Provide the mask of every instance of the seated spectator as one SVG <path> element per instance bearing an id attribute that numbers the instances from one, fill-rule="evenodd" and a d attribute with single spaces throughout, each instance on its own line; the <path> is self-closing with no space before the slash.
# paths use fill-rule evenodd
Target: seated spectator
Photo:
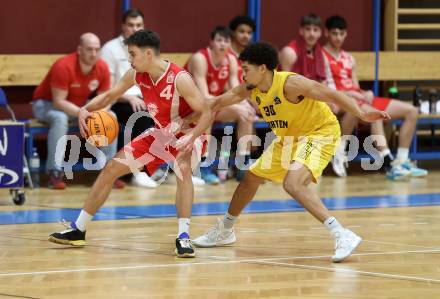
<path id="1" fill-rule="evenodd" d="M 103 47 L 101 51 L 101 57 L 108 65 L 110 70 L 112 86 L 114 86 L 131 67 L 128 58 L 127 46 L 124 44 L 124 40 L 134 33 L 139 30 L 144 29 L 144 17 L 142 12 L 136 9 L 130 9 L 124 13 L 122 20 L 122 33 L 117 37 L 107 42 Z M 139 87 L 133 85 L 112 107 L 112 111 L 117 115 L 119 123 L 125 126 L 128 120 L 133 113 L 140 111 L 144 111 L 146 108 Z M 144 116 L 137 119 L 135 124 L 132 129 L 132 139 L 133 139 L 149 128 L 153 126 L 154 123 L 151 118 Z M 134 173 L 132 181 L 133 185 L 149 188 L 153 188 L 157 187 L 157 183 L 153 180 L 144 172 Z M 123 142 L 119 142 L 118 147 L 119 149 L 124 146 Z"/>
<path id="2" fill-rule="evenodd" d="M 292 41 L 280 51 L 280 67 L 282 71 L 291 71 L 302 75 L 310 79 L 320 82 L 325 81 L 324 60 L 322 50 L 319 42 L 322 32 L 321 26 L 322 24 L 320 17 L 312 13 L 311 13 L 302 17 L 300 23 L 299 35 L 296 39 Z"/>
<path id="3" fill-rule="evenodd" d="M 229 53 L 233 55 L 236 59 L 238 68 L 237 74 L 238 80 L 240 84 L 244 82 L 243 77 L 243 71 L 241 65 L 241 61 L 238 59 L 239 55 L 244 49 L 247 46 L 251 43 L 252 37 L 256 27 L 255 21 L 251 18 L 247 16 L 236 16 L 231 20 L 229 24 L 229 28 L 232 32 L 232 36 L 231 45 Z M 236 178 L 239 182 L 244 178 L 245 170 L 238 168 L 236 174 Z M 256 115 L 260 114 L 258 106 L 254 101 L 248 100 L 248 101 L 253 107 L 255 109 Z M 245 160 L 243 161 L 246 166 L 249 162 L 249 155 L 245 155 Z M 255 134 L 255 128 L 252 133 Z M 250 152 L 250 148 L 248 148 Z"/>
<path id="4" fill-rule="evenodd" d="M 228 88 L 232 88 L 239 85 L 237 74 L 238 69 L 237 60 L 233 55 L 229 53 L 231 44 L 231 32 L 228 28 L 221 26 L 217 26 L 211 33 L 211 39 L 208 47 L 201 49 L 190 58 L 185 67 L 194 77 L 194 79 L 203 96 L 207 99 L 220 95 L 225 91 L 226 85 L 228 82 Z M 251 135 L 253 131 L 253 126 L 255 119 L 255 109 L 245 100 L 237 104 L 220 109 L 214 120 L 222 122 L 237 122 L 237 139 L 247 135 Z M 201 170 L 202 179 L 208 184 L 219 184 L 219 179 L 210 167 L 202 167 Z M 247 160 L 250 152 L 250 143 L 244 144 L 240 143 L 237 152 L 238 159 Z M 202 165 L 207 158 L 206 154 L 202 159 Z"/>
<path id="5" fill-rule="evenodd" d="M 356 75 L 356 64 L 354 58 L 347 52 L 343 50 L 343 45 L 347 35 L 347 23 L 345 19 L 339 16 L 332 16 L 326 20 L 326 28 L 325 35 L 327 38 L 327 42 L 323 49 L 325 59 L 327 79 L 327 83 L 331 88 L 344 91 L 358 101 L 359 105 L 364 109 L 374 108 L 385 111 L 390 115 L 392 119 L 403 119 L 403 123 L 400 128 L 399 137 L 399 142 L 396 160 L 392 155 L 387 145 L 381 146 L 377 146 L 384 161 L 384 167 L 387 172 L 386 177 L 392 180 L 397 180 L 411 176 L 415 177 L 426 176 L 428 172 L 423 169 L 417 168 L 414 164 L 410 162 L 408 155 L 412 138 L 415 131 L 418 114 L 417 109 L 412 105 L 396 99 L 374 97 L 372 91 L 361 90 Z M 347 143 L 343 141 L 336 152 L 332 162 L 335 173 L 340 176 L 346 176 L 345 164 L 346 158 L 345 148 Z M 350 135 L 357 123 L 357 119 L 346 112 L 341 121 L 341 130 L 343 135 Z M 382 120 L 371 124 L 371 133 L 374 135 L 380 135 L 385 136 Z M 332 107 L 335 113 L 339 113 L 339 107 Z"/>
<path id="6" fill-rule="evenodd" d="M 100 49 L 100 40 L 94 33 L 86 33 L 81 35 L 79 45 L 76 52 L 67 55 L 58 59 L 50 69 L 47 75 L 34 92 L 32 106 L 34 116 L 39 120 L 48 123 L 49 127 L 48 142 L 48 151 L 46 168 L 49 174 L 49 180 L 48 184 L 49 188 L 58 189 L 65 189 L 66 185 L 63 179 L 64 175 L 61 166 L 57 165 L 56 160 L 61 161 L 65 151 L 66 142 L 57 148 L 65 149 L 60 152 L 56 152 L 57 144 L 61 138 L 68 133 L 68 121 L 76 121 L 79 110 L 88 100 L 93 94 L 107 91 L 110 87 L 110 75 L 107 64 L 97 56 Z M 107 162 L 115 155 L 117 144 L 115 140 L 110 146 L 100 148 L 105 154 Z M 113 185 L 117 188 L 124 188 L 124 183 L 119 180 Z M 101 168 L 105 165 L 100 165 Z"/>
<path id="7" fill-rule="evenodd" d="M 238 58 L 240 53 L 243 51 L 246 46 L 250 44 L 254 32 L 256 27 L 255 21 L 251 18 L 247 16 L 236 16 L 230 21 L 229 28 L 232 32 L 231 46 L 229 53 L 235 57 L 237 62 L 238 68 L 237 74 L 239 83 L 243 83 L 243 71 L 241 67 L 241 63 Z"/>

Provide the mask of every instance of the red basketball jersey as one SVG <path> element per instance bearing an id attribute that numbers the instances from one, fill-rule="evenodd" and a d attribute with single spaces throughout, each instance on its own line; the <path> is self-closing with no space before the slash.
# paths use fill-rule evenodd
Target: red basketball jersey
<path id="1" fill-rule="evenodd" d="M 357 86 L 356 87 L 352 78 L 352 73 L 354 64 L 354 60 L 352 56 L 348 53 L 344 51 L 341 51 L 337 59 L 326 50 L 323 47 L 324 56 L 326 60 L 326 72 L 327 82 L 328 86 L 334 89 L 346 91 L 351 90 L 360 90 Z"/>
<path id="2" fill-rule="evenodd" d="M 294 51 L 297 56 L 299 55 L 299 51 L 298 49 L 296 40 L 293 40 L 288 43 L 287 47 L 289 47 Z M 312 65 L 313 63 L 314 65 L 314 59 L 313 52 L 309 53 L 307 53 L 306 59 L 308 64 Z M 294 72 L 294 68 L 295 64 L 293 64 L 290 71 L 293 72 Z"/>
<path id="3" fill-rule="evenodd" d="M 224 90 L 225 85 L 229 78 L 230 70 L 230 63 L 227 55 L 221 62 L 217 68 L 212 62 L 209 48 L 204 48 L 197 51 L 204 56 L 207 62 L 208 67 L 207 76 L 206 78 L 209 92 L 211 95 L 216 96 L 221 95 Z M 186 64 L 184 69 L 188 69 L 187 64 Z"/>
<path id="4" fill-rule="evenodd" d="M 237 68 L 238 66 L 237 73 L 238 80 L 240 84 L 244 82 L 243 77 L 243 70 L 241 65 L 241 61 L 239 59 L 239 55 L 231 48 L 229 48 L 229 54 L 230 54 L 236 59 L 237 63 Z"/>
<path id="5" fill-rule="evenodd" d="M 194 112 L 185 100 L 179 93 L 176 86 L 177 78 L 181 74 L 186 72 L 184 69 L 174 64 L 169 62 L 167 69 L 159 79 L 155 83 L 151 78 L 149 73 L 136 73 L 135 78 L 136 84 L 140 89 L 149 114 L 153 117 L 156 123 L 156 127 L 166 127 L 173 121 L 177 121 Z"/>

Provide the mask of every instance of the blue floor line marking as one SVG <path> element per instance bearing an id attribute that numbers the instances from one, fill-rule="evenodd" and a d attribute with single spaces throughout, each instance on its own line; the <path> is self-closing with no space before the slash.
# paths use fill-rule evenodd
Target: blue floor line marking
<path id="1" fill-rule="evenodd" d="M 433 194 L 396 195 L 374 196 L 359 196 L 328 198 L 324 198 L 323 202 L 329 210 L 357 209 L 366 208 L 414 207 L 417 206 L 433 206 L 440 205 L 440 194 Z M 176 210 L 174 204 L 163 204 L 159 205 L 133 206 L 102 207 L 94 217 L 94 220 L 114 220 L 142 218 L 176 217 Z M 76 219 L 80 209 L 75 209 L 67 208 L 65 209 L 35 210 L 21 211 L 8 211 L 0 212 L 0 225 L 41 223 L 57 222 L 62 219 L 71 220 Z M 260 213 L 291 212 L 304 211 L 301 205 L 294 200 L 283 199 L 285 200 L 271 200 L 253 201 L 246 207 L 243 213 Z M 213 202 L 209 203 L 194 203 L 192 216 L 211 215 L 219 215 L 224 214 L 227 209 L 229 202 Z"/>

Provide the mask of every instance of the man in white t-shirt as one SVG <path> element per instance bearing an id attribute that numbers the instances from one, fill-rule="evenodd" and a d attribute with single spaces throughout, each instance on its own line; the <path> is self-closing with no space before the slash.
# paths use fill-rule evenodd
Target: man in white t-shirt
<path id="1" fill-rule="evenodd" d="M 131 67 L 128 58 L 127 46 L 124 45 L 124 40 L 134 33 L 139 30 L 144 29 L 144 17 L 142 11 L 135 9 L 130 9 L 123 14 L 122 21 L 122 33 L 117 37 L 107 42 L 101 49 L 101 58 L 108 64 L 111 75 L 111 86 L 115 85 L 121 78 Z M 113 105 L 112 109 L 118 117 L 118 121 L 125 126 L 132 113 L 140 111 L 144 111 L 146 107 L 140 90 L 137 86 L 133 86 Z M 153 126 L 154 122 L 150 118 L 143 116 L 136 120 L 132 133 L 132 139 L 139 135 L 144 131 Z M 153 188 L 157 187 L 157 183 L 153 180 L 144 172 L 140 172 L 134 175 L 132 182 L 135 185 L 149 188 Z M 121 139 L 117 147 L 121 149 L 124 145 Z"/>

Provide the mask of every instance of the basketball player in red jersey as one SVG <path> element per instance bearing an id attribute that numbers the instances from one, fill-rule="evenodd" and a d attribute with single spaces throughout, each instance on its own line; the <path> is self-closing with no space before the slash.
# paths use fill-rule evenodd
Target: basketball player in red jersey
<path id="1" fill-rule="evenodd" d="M 237 60 L 229 51 L 231 44 L 231 31 L 227 28 L 223 26 L 217 26 L 211 33 L 211 39 L 208 47 L 201 49 L 190 58 L 185 67 L 192 75 L 203 96 L 207 99 L 220 95 L 225 91 L 226 87 L 231 88 L 235 87 L 239 85 L 237 74 L 238 68 Z M 253 124 L 255 120 L 255 111 L 251 105 L 245 100 L 240 103 L 226 107 L 220 110 L 216 116 L 214 121 L 227 122 L 237 122 L 237 139 L 247 135 L 251 135 L 253 131 Z M 209 184 L 219 184 L 219 178 L 215 175 L 210 167 L 201 167 L 201 174 L 204 181 Z M 247 155 L 249 155 L 249 143 L 246 144 L 240 143 L 237 150 L 239 158 L 245 160 Z M 207 159 L 206 155 L 202 159 L 202 163 Z"/>
<path id="2" fill-rule="evenodd" d="M 321 24 L 322 26 L 321 18 L 315 14 L 311 13 L 302 17 L 300 23 L 299 36 L 294 40 L 293 40 L 281 50 L 279 55 L 280 63 L 280 69 L 283 71 L 291 71 L 302 75 L 309 79 L 321 82 L 325 80 L 324 60 L 322 53 L 322 49 L 319 43 L 319 40 L 322 34 Z"/>
<path id="3" fill-rule="evenodd" d="M 160 38 L 155 32 L 147 30 L 140 30 L 129 37 L 125 42 L 128 47 L 129 59 L 133 69 L 127 71 L 118 83 L 108 91 L 96 97 L 79 111 L 79 122 L 81 134 L 84 136 L 88 130 L 86 120 L 91 117 L 91 112 L 101 109 L 113 103 L 130 88 L 136 84 L 141 90 L 148 112 L 155 121 L 155 128 L 139 136 L 124 147 L 105 167 L 95 182 L 76 221 L 71 223 L 67 229 L 61 232 L 50 234 L 49 241 L 65 245 L 84 246 L 85 242 L 86 225 L 108 198 L 113 183 L 118 177 L 130 173 L 132 169 L 139 170 L 145 168 L 148 174 L 152 174 L 159 165 L 166 162 L 173 162 L 177 177 L 176 205 L 179 230 L 176 240 L 176 256 L 181 257 L 195 257 L 195 252 L 189 237 L 189 228 L 191 211 L 194 194 L 192 179 L 191 159 L 193 148 L 198 144 L 200 150 L 200 137 L 209 126 L 212 120 L 212 115 L 210 107 L 203 99 L 190 74 L 178 66 L 160 58 Z M 184 122 L 186 117 L 193 113 L 200 114 L 197 125 L 193 125 L 184 132 L 179 125 Z"/>
<path id="4" fill-rule="evenodd" d="M 418 112 L 416 108 L 409 104 L 399 100 L 386 98 L 374 97 L 372 91 L 361 90 L 357 79 L 355 67 L 356 67 L 354 57 L 342 49 L 347 33 L 347 24 L 345 19 L 339 16 L 332 16 L 326 20 L 326 29 L 325 34 L 328 40 L 327 44 L 323 47 L 323 51 L 325 59 L 327 83 L 329 87 L 345 92 L 349 95 L 356 99 L 363 109 L 368 109 L 372 106 L 377 109 L 385 111 L 390 115 L 392 119 L 403 119 L 403 123 L 400 128 L 399 137 L 399 145 L 396 159 L 393 158 L 387 145 L 381 146 L 377 146 L 384 161 L 384 165 L 387 172 L 386 177 L 393 180 L 397 180 L 409 177 L 415 177 L 426 176 L 428 172 L 426 170 L 418 168 L 410 162 L 408 156 L 409 148 L 415 129 L 417 120 Z M 338 176 L 346 176 L 346 171 L 344 165 L 346 159 L 345 148 L 347 142 L 343 140 L 332 161 L 333 168 Z M 350 135 L 357 123 L 357 119 L 353 115 L 345 113 L 341 120 L 341 127 L 342 135 Z M 371 124 L 371 133 L 374 135 L 380 135 L 385 136 L 382 120 Z M 334 112 L 339 112 L 339 107 L 333 107 Z"/>

